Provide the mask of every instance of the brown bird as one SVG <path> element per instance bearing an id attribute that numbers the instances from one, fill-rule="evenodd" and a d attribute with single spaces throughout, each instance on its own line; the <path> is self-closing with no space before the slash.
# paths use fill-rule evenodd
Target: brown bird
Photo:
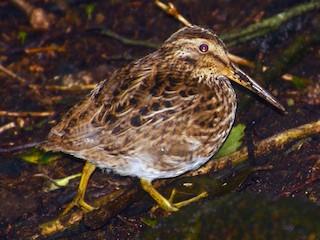
<path id="1" fill-rule="evenodd" d="M 189 200 L 177 203 L 173 203 L 164 197 L 153 187 L 151 182 L 156 179 L 171 178 L 196 169 L 208 161 L 222 145 L 229 133 L 235 118 L 236 106 L 236 96 L 230 80 L 235 82 L 254 92 L 280 110 L 284 111 L 284 107 L 272 96 L 231 62 L 226 47 L 216 34 L 209 30 L 196 26 L 189 26 L 181 29 L 175 33 L 164 42 L 160 49 L 114 72 L 109 79 L 103 81 L 81 102 L 72 108 L 51 131 L 46 142 L 40 146 L 47 151 L 60 151 L 88 161 L 85 165 L 76 197 L 63 213 L 70 211 L 73 206 L 77 205 L 88 211 L 94 208 L 84 201 L 85 190 L 90 176 L 96 167 L 111 170 L 120 175 L 138 177 L 141 181 L 142 186 L 156 201 L 160 207 L 168 211 L 174 211 L 192 201 L 203 197 L 205 193 Z"/>

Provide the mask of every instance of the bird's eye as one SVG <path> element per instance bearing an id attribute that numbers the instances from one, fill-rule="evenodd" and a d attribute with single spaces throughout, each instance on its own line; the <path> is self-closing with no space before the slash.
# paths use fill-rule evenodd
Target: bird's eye
<path id="1" fill-rule="evenodd" d="M 199 47 L 199 51 L 202 53 L 206 53 L 209 49 L 209 46 L 206 44 L 201 44 Z"/>

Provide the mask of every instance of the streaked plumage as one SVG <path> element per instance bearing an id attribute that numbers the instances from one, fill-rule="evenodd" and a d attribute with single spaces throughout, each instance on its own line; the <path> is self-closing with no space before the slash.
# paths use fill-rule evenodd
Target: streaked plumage
<path id="1" fill-rule="evenodd" d="M 273 97 L 254 88 L 256 83 L 251 83 L 251 79 L 233 65 L 230 60 L 226 48 L 222 42 L 212 31 L 195 26 L 183 28 L 174 34 L 164 43 L 160 49 L 114 72 L 111 77 L 100 83 L 85 100 L 73 107 L 51 131 L 46 142 L 41 147 L 48 151 L 60 151 L 88 161 L 101 168 L 109 169 L 121 175 L 135 176 L 150 182 L 155 179 L 175 177 L 191 170 L 198 168 L 211 158 L 223 143 L 231 128 L 235 117 L 236 105 L 236 96 L 229 79 L 236 81 L 243 81 L 241 84 L 254 91 L 276 106 L 282 108 Z"/>

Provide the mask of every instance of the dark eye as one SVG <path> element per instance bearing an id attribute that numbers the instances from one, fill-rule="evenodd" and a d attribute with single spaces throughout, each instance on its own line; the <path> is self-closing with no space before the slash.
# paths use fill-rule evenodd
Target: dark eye
<path id="1" fill-rule="evenodd" d="M 206 44 L 201 44 L 199 47 L 200 52 L 204 53 L 208 51 L 209 50 L 209 46 Z"/>

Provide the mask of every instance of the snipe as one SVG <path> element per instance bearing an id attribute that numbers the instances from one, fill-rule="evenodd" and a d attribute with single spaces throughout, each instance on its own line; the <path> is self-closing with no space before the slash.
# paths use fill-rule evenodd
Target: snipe
<path id="1" fill-rule="evenodd" d="M 236 106 L 236 94 L 229 80 L 236 82 L 255 93 L 279 109 L 284 110 L 283 106 L 274 98 L 230 61 L 226 48 L 221 40 L 212 31 L 196 26 L 182 28 L 165 41 L 160 49 L 114 72 L 110 78 L 103 81 L 95 88 L 89 96 L 71 109 L 51 131 L 46 142 L 39 146 L 48 151 L 59 151 L 69 154 L 87 161 L 84 168 L 77 195 L 73 202 L 66 208 L 66 214 L 75 204 L 89 211 L 94 208 L 84 202 L 85 189 L 90 176 L 96 167 L 109 169 L 120 175 L 140 177 L 142 186 L 157 202 L 164 210 L 175 211 L 180 207 L 203 196 L 201 194 L 193 199 L 178 203 L 173 203 L 165 198 L 152 186 L 151 182 L 156 179 L 176 177 L 188 171 L 196 169 L 208 161 L 220 147 L 228 135 L 235 118 Z"/>

